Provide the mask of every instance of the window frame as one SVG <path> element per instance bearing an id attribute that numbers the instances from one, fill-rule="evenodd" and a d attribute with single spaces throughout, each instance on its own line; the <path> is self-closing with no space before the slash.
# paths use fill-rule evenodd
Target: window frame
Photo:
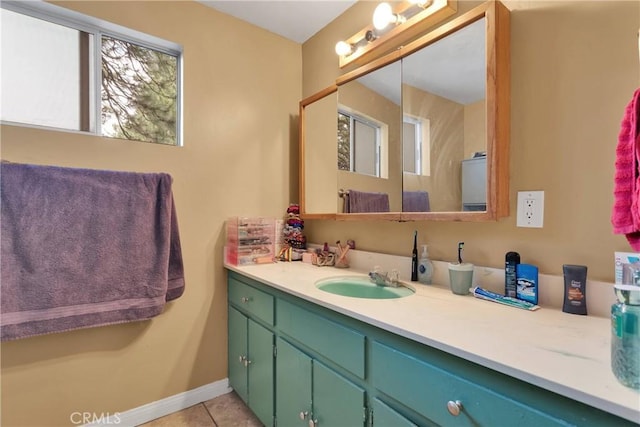
<path id="1" fill-rule="evenodd" d="M 66 132 L 86 134 L 107 138 L 112 138 L 102 134 L 101 111 L 101 91 L 102 87 L 101 70 L 102 58 L 101 51 L 102 35 L 107 36 L 176 57 L 177 76 L 176 99 L 176 143 L 171 145 L 165 144 L 160 145 L 182 147 L 183 141 L 183 49 L 180 44 L 97 18 L 39 0 L 26 2 L 20 1 L 5 0 L 0 3 L 0 8 L 63 26 L 93 35 L 93 61 L 92 65 L 93 94 L 88 111 L 93 129 L 87 130 L 76 130 L 19 122 L 0 121 L 1 124 L 5 124 Z"/>
<path id="2" fill-rule="evenodd" d="M 350 156 L 350 170 L 347 172 L 357 173 L 368 176 L 379 178 L 383 178 L 382 157 L 382 128 L 381 124 L 349 109 L 342 107 L 338 109 L 338 114 L 341 114 L 349 118 L 349 134 Z M 375 175 L 359 172 L 355 170 L 355 158 L 357 155 L 355 148 L 355 122 L 358 122 L 372 128 L 375 134 L 375 142 L 373 140 L 375 156 Z"/>
<path id="3" fill-rule="evenodd" d="M 413 148 L 414 164 L 413 166 L 414 170 L 410 171 L 404 170 L 404 161 L 403 164 L 403 172 L 421 176 L 423 171 L 422 164 L 422 159 L 423 143 L 422 139 L 423 128 L 422 130 L 423 122 L 418 118 L 404 113 L 403 118 L 403 124 L 412 124 L 414 132 Z M 406 140 L 403 133 L 403 152 L 404 152 Z"/>
<path id="4" fill-rule="evenodd" d="M 404 124 L 409 123 L 414 126 L 415 134 L 415 150 L 416 172 L 413 172 L 404 170 L 404 160 L 403 163 L 403 174 L 417 175 L 422 176 L 431 176 L 431 167 L 430 163 L 431 159 L 431 119 L 404 113 L 403 116 L 403 131 L 404 133 Z M 404 151 L 405 138 L 403 133 L 402 141 Z"/>

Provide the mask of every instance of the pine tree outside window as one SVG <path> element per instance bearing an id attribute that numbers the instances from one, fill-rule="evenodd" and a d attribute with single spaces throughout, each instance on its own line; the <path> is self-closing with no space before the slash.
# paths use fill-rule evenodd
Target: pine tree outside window
<path id="1" fill-rule="evenodd" d="M 170 145 L 181 145 L 181 49 L 178 45 L 129 29 L 101 21 L 46 3 L 18 3 L 4 1 L 0 10 L 0 25 L 2 29 L 2 93 L 0 119 L 6 123 L 94 133 L 102 136 Z"/>

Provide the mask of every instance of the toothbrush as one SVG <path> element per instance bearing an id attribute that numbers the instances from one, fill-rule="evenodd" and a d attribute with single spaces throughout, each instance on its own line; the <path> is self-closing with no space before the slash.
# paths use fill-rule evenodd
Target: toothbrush
<path id="1" fill-rule="evenodd" d="M 464 242 L 459 242 L 458 245 L 458 263 L 461 264 L 463 263 L 462 256 L 462 249 L 464 245 Z"/>
<path id="2" fill-rule="evenodd" d="M 414 238 L 412 254 L 412 264 L 411 277 L 411 281 L 417 281 L 418 279 L 418 261 L 417 240 L 417 230 L 415 230 L 414 233 Z"/>

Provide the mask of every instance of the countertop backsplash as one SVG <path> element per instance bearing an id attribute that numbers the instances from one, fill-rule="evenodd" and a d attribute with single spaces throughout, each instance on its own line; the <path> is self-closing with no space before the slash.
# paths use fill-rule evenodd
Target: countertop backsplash
<path id="1" fill-rule="evenodd" d="M 400 279 L 415 286 L 431 286 L 449 288 L 448 262 L 432 260 L 434 269 L 432 285 L 426 285 L 416 282 L 410 282 L 411 266 L 411 258 L 407 256 L 402 256 L 356 250 L 350 250 L 348 254 L 350 268 L 345 270 L 345 274 L 356 273 L 365 273 L 373 270 L 374 266 L 378 266 L 384 271 L 398 270 Z M 616 298 L 613 288 L 613 283 L 590 280 L 587 274 L 587 307 L 588 315 L 609 318 L 611 305 L 615 303 Z M 564 280 L 563 276 L 539 274 L 538 292 L 539 298 L 539 305 L 547 308 L 562 309 L 564 291 Z M 504 269 L 486 267 L 475 265 L 473 284 L 500 294 L 504 294 L 504 282 L 505 274 Z M 310 248 L 321 248 L 323 245 L 309 244 Z"/>

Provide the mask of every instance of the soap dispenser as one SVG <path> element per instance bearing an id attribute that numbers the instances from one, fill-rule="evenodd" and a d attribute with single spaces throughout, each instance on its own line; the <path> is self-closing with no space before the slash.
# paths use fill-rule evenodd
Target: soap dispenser
<path id="1" fill-rule="evenodd" d="M 418 267 L 418 282 L 425 284 L 431 284 L 432 280 L 433 272 L 433 264 L 429 258 L 428 251 L 428 245 L 424 244 L 426 245 L 422 245 L 422 251 L 421 256 L 419 260 Z"/>

